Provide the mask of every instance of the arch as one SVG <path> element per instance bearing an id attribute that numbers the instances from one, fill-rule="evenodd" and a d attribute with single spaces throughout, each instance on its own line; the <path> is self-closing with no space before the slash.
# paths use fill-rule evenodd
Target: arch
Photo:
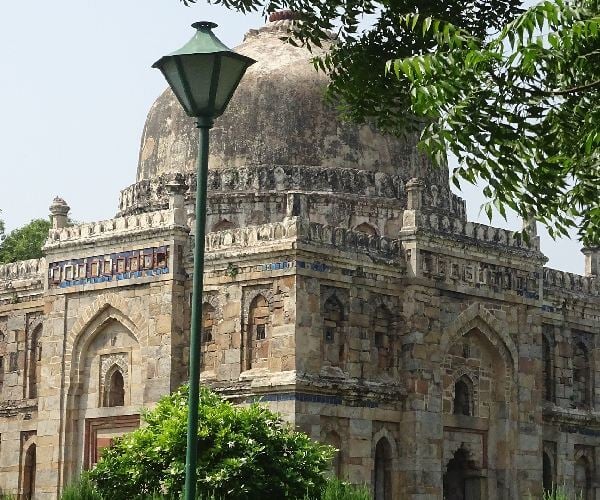
<path id="1" fill-rule="evenodd" d="M 133 321 L 119 310 L 114 307 L 106 304 L 94 317 L 85 323 L 85 329 L 74 336 L 71 361 L 65 364 L 65 371 L 71 375 L 71 384 L 78 384 L 80 376 L 79 369 L 81 365 L 82 358 L 85 354 L 89 345 L 100 331 L 113 321 L 117 322 L 124 326 L 133 336 L 139 345 L 141 345 L 139 329 Z M 142 337 L 147 341 L 147 334 Z"/>
<path id="2" fill-rule="evenodd" d="M 235 224 L 230 221 L 226 219 L 222 219 L 218 221 L 218 222 L 214 224 L 212 228 L 212 232 L 216 232 L 234 229 L 236 228 Z"/>
<path id="3" fill-rule="evenodd" d="M 463 375 L 454 383 L 453 414 L 458 415 L 471 416 L 475 416 L 474 407 L 474 390 L 472 381 L 467 375 Z"/>
<path id="4" fill-rule="evenodd" d="M 554 388 L 553 365 L 553 357 L 550 342 L 546 335 L 542 335 L 542 366 L 543 388 L 543 393 L 545 401 L 554 401 Z"/>
<path id="5" fill-rule="evenodd" d="M 543 489 L 545 493 L 553 491 L 554 485 L 554 475 L 553 470 L 552 461 L 548 453 L 545 450 L 543 453 L 543 467 L 542 471 L 543 483 Z"/>
<path id="6" fill-rule="evenodd" d="M 245 338 L 245 369 L 248 370 L 255 368 L 266 368 L 269 356 L 269 328 L 271 320 L 269 304 L 266 297 L 260 293 L 255 295 L 249 305 L 248 318 L 246 325 Z"/>
<path id="7" fill-rule="evenodd" d="M 27 450 L 24 456 L 23 465 L 22 488 L 21 487 L 22 494 L 21 498 L 25 500 L 30 500 L 34 497 L 35 493 L 36 467 L 36 443 L 32 442 L 27 448 Z"/>
<path id="8" fill-rule="evenodd" d="M 26 397 L 31 399 L 37 397 L 37 388 L 41 375 L 40 371 L 41 351 L 41 339 L 43 331 L 43 324 L 39 323 L 33 330 L 31 336 L 27 355 L 28 357 L 26 383 Z"/>
<path id="9" fill-rule="evenodd" d="M 589 459 L 585 455 L 581 455 L 575 460 L 574 475 L 574 486 L 576 495 L 580 496 L 581 500 L 592 500 L 592 487 L 591 489 L 592 472 Z"/>
<path id="10" fill-rule="evenodd" d="M 577 342 L 574 347 L 573 352 L 573 401 L 575 406 L 580 407 L 587 407 L 591 406 L 592 398 L 592 388 L 591 377 L 590 356 L 587 346 L 582 342 Z"/>
<path id="11" fill-rule="evenodd" d="M 345 364 L 347 352 L 344 323 L 345 313 L 344 306 L 335 294 L 331 294 L 324 303 L 322 314 L 323 320 L 322 343 L 322 350 L 323 360 L 327 362 L 332 366 L 336 366 L 340 367 Z"/>
<path id="12" fill-rule="evenodd" d="M 125 325 L 134 335 L 141 345 L 147 345 L 148 337 L 148 333 L 147 321 L 139 307 L 131 305 L 132 301 L 128 301 L 116 294 L 110 293 L 99 297 L 92 304 L 82 311 L 74 325 L 68 333 L 65 348 L 65 352 L 72 352 L 76 344 L 80 342 L 80 338 L 96 324 L 98 323 L 99 318 L 106 317 L 113 317 Z"/>
<path id="13" fill-rule="evenodd" d="M 202 330 L 201 335 L 202 343 L 206 344 L 214 341 L 215 311 L 216 313 L 215 308 L 208 302 L 204 302 L 202 306 Z"/>
<path id="14" fill-rule="evenodd" d="M 443 354 L 446 355 L 450 347 L 463 336 L 474 329 L 478 329 L 487 339 L 493 346 L 497 347 L 501 355 L 506 356 L 507 367 L 511 366 L 513 375 L 518 371 L 518 351 L 514 342 L 506 331 L 505 325 L 500 321 L 490 312 L 478 302 L 470 306 L 458 316 L 456 320 L 442 334 L 440 341 L 440 346 Z"/>
<path id="15" fill-rule="evenodd" d="M 469 450 L 462 445 L 454 453 L 452 457 L 446 465 L 443 477 L 443 498 L 446 500 L 467 500 L 477 498 L 481 498 L 480 494 L 481 488 L 480 483 L 485 479 L 480 476 L 480 472 L 474 463 L 470 456 Z"/>
<path id="16" fill-rule="evenodd" d="M 366 222 L 364 222 L 354 227 L 354 231 L 366 234 L 370 236 L 378 237 L 378 232 L 376 228 L 372 225 Z"/>
<path id="17" fill-rule="evenodd" d="M 342 474 L 341 439 L 340 435 L 334 430 L 330 430 L 326 435 L 324 441 L 327 444 L 335 448 L 336 450 L 332 460 L 332 472 L 336 477 L 341 478 Z"/>
<path id="18" fill-rule="evenodd" d="M 115 364 L 108 371 L 105 378 L 103 394 L 103 402 L 102 406 L 107 407 L 125 406 L 125 379 L 122 371 L 119 365 Z"/>
<path id="19" fill-rule="evenodd" d="M 376 443 L 374 457 L 373 482 L 374 500 L 393 500 L 392 483 L 392 448 L 390 443 L 386 437 L 381 437 Z"/>
<path id="20" fill-rule="evenodd" d="M 392 314 L 385 304 L 381 303 L 375 310 L 371 323 L 373 329 L 371 341 L 371 345 L 372 351 L 375 355 L 375 359 L 372 360 L 372 369 L 375 373 L 380 372 L 386 372 L 393 367 L 393 348 L 392 341 L 393 325 Z"/>

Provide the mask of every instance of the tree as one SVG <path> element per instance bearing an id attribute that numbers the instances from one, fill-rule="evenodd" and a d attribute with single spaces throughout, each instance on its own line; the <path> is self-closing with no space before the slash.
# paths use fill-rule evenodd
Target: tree
<path id="1" fill-rule="evenodd" d="M 461 162 L 453 178 L 458 183 L 458 176 L 470 182 L 483 179 L 487 184 L 483 192 L 489 200 L 486 209 L 490 218 L 493 205 L 503 216 L 508 206 L 524 217 L 532 217 L 547 225 L 551 235 L 567 235 L 570 228 L 578 227 L 579 235 L 585 245 L 600 245 L 600 209 L 598 191 L 600 184 L 600 2 L 593 0 L 570 2 L 557 0 L 544 2 L 528 10 L 504 27 L 497 35 L 486 38 L 475 36 L 452 24 L 416 15 L 407 15 L 402 23 L 409 29 L 429 33 L 436 41 L 436 47 L 429 53 L 396 60 L 389 65 L 399 79 L 408 79 L 411 89 L 411 111 L 429 123 L 422 133 L 422 145 L 435 158 L 443 162 L 447 151 L 454 153 Z"/>
<path id="2" fill-rule="evenodd" d="M 50 221 L 43 219 L 35 219 L 26 225 L 12 231 L 8 234 L 4 236 L 0 244 L 0 264 L 2 264 L 24 260 L 42 258 L 42 248 L 48 236 L 48 232 L 50 228 Z"/>
<path id="3" fill-rule="evenodd" d="M 329 466 L 332 455 L 331 447 L 313 442 L 308 436 L 285 425 L 276 414 L 257 404 L 238 408 L 206 388 L 201 388 L 199 409 L 198 480 L 198 493 L 233 500 L 263 499 L 266 493 L 272 498 L 285 499 L 318 498 L 326 482 L 325 473 Z M 187 421 L 187 387 L 162 398 L 154 409 L 143 414 L 146 425 L 119 439 L 107 449 L 89 476 L 102 496 L 116 500 L 128 500 L 156 492 L 175 497 L 182 491 L 184 479 Z"/>
<path id="4" fill-rule="evenodd" d="M 286 7 L 296 12 L 300 20 L 289 37 L 292 43 L 319 47 L 334 31 L 336 42 L 328 53 L 315 56 L 315 65 L 332 76 L 327 97 L 338 106 L 343 117 L 359 122 L 371 120 L 381 129 L 400 135 L 417 131 L 421 134 L 422 146 L 444 165 L 449 151 L 457 155 L 461 163 L 453 172 L 454 180 L 483 181 L 489 202 L 485 209 L 489 216 L 493 204 L 503 215 L 508 206 L 524 217 L 532 217 L 547 225 L 553 235 L 563 235 L 582 218 L 580 236 L 587 245 L 600 245 L 600 216 L 597 204 L 598 166 L 597 148 L 598 108 L 598 34 L 597 30 L 598 0 L 558 0 L 524 11 L 520 0 L 450 0 L 442 2 L 414 0 L 206 0 L 243 12 L 261 10 L 266 14 Z M 553 33 L 540 43 L 534 31 L 541 26 Z M 364 30 L 359 25 L 364 15 L 374 22 Z M 421 66 L 436 61 L 434 68 Z M 187 5 L 197 0 L 179 0 Z"/>

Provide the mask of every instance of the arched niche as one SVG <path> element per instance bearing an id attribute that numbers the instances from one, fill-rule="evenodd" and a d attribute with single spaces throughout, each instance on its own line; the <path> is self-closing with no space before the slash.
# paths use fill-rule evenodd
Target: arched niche
<path id="1" fill-rule="evenodd" d="M 22 464 L 22 479 L 21 494 L 20 498 L 24 500 L 31 500 L 35 497 L 36 485 L 36 479 L 37 449 L 34 441 L 26 446 Z"/>
<path id="2" fill-rule="evenodd" d="M 375 446 L 373 478 L 373 486 L 374 500 L 394 500 L 392 478 L 392 447 L 389 441 L 386 437 L 381 437 L 377 442 Z"/>
<path id="3" fill-rule="evenodd" d="M 244 368 L 248 370 L 260 368 L 263 369 L 268 369 L 268 362 L 270 350 L 271 329 L 271 314 L 268 300 L 263 294 L 259 293 L 251 301 L 249 305 L 246 326 L 244 334 Z"/>
<path id="4" fill-rule="evenodd" d="M 474 416 L 474 389 L 472 380 L 467 375 L 463 375 L 454 383 L 453 414 L 457 415 Z"/>
<path id="5" fill-rule="evenodd" d="M 348 349 L 346 335 L 345 320 L 346 316 L 344 306 L 338 297 L 334 293 L 325 300 L 322 313 L 323 321 L 322 337 L 321 340 L 323 361 L 328 365 L 343 368 L 345 366 Z"/>
<path id="6" fill-rule="evenodd" d="M 102 406 L 107 407 L 117 407 L 125 405 L 125 378 L 122 370 L 120 366 L 116 364 L 114 364 L 107 373 L 104 378 L 104 383 L 102 399 Z"/>

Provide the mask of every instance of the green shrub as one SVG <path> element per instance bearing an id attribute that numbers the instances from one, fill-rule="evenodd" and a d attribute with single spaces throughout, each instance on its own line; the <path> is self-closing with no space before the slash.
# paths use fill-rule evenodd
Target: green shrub
<path id="1" fill-rule="evenodd" d="M 325 474 L 332 456 L 332 448 L 314 442 L 305 434 L 295 431 L 272 412 L 257 404 L 246 407 L 237 407 L 207 389 L 202 387 L 199 406 L 198 483 L 198 495 L 222 497 L 232 500 L 264 499 L 266 493 L 273 499 L 300 499 L 307 495 L 311 498 L 318 498 L 326 483 Z M 187 388 L 185 387 L 161 399 L 154 410 L 144 413 L 145 426 L 115 441 L 113 446 L 105 450 L 98 464 L 88 475 L 103 498 L 114 500 L 142 498 L 157 492 L 167 496 L 178 496 L 183 489 L 184 479 L 187 421 Z"/>

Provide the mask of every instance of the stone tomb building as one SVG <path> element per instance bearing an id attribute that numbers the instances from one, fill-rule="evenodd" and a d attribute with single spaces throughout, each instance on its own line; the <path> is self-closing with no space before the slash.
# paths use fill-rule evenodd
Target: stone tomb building
<path id="1" fill-rule="evenodd" d="M 203 332 L 203 381 L 238 403 L 260 399 L 310 436 L 340 448 L 333 465 L 336 474 L 351 481 L 371 484 L 376 499 L 516 499 L 541 496 L 543 487 L 555 482 L 583 492 L 586 499 L 600 499 L 600 373 L 598 249 L 585 250 L 585 277 L 547 268 L 531 223 L 529 244 L 513 232 L 467 221 L 464 202 L 450 191 L 447 170 L 433 168 L 412 143 L 383 135 L 369 127 L 340 123 L 321 98 L 326 77 L 313 71 L 307 51 L 280 42 L 291 21 L 282 18 L 250 32 L 237 50 L 259 61 L 248 72 L 225 115 L 217 121 L 212 136 Z M 42 259 L 0 266 L 0 486 L 3 492 L 39 499 L 50 498 L 97 460 L 99 451 L 119 435 L 140 425 L 140 411 L 185 382 L 187 375 L 194 214 L 196 131 L 169 91 L 153 105 L 144 130 L 136 182 L 122 192 L 115 219 L 68 226 L 68 205 L 58 197 L 51 206 L 52 226 Z"/>

